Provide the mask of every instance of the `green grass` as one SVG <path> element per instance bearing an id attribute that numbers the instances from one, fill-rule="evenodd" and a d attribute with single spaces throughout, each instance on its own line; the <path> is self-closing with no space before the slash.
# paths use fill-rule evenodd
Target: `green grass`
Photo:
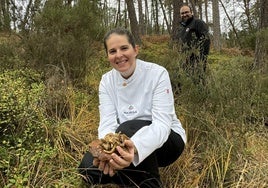
<path id="1" fill-rule="evenodd" d="M 267 87 L 268 77 L 250 70 L 251 57 L 212 52 L 209 57 L 208 73 L 206 77 L 207 83 L 205 87 L 201 85 L 195 85 L 178 66 L 183 59 L 179 53 L 169 49 L 166 40 L 151 37 L 140 49 L 140 58 L 164 65 L 170 72 L 170 76 L 174 85 L 181 84 L 181 90 L 174 90 L 176 103 L 176 111 L 187 133 L 188 140 L 185 150 L 180 158 L 173 165 L 160 169 L 161 177 L 165 187 L 170 188 L 215 187 L 229 188 L 252 187 L 264 188 L 268 186 L 268 127 L 263 124 L 268 115 L 268 91 Z M 31 149 L 18 138 L 18 143 L 11 143 L 7 140 L 1 140 L 0 153 L 0 187 L 60 187 L 86 187 L 82 182 L 77 169 L 84 152 L 87 151 L 88 143 L 96 137 L 99 118 L 98 109 L 98 84 L 103 73 L 110 68 L 103 56 L 103 52 L 99 52 L 94 58 L 88 60 L 99 66 L 89 67 L 87 77 L 81 79 L 80 86 L 59 84 L 59 87 L 50 88 L 51 103 L 55 109 L 47 109 L 48 114 L 43 114 L 46 118 L 37 120 L 36 124 L 45 132 L 39 135 L 42 139 L 33 138 Z M 24 136 L 31 138 L 30 132 L 24 132 Z M 64 116 L 60 116 L 57 110 L 64 111 Z M 64 100 L 58 100 L 59 95 Z"/>

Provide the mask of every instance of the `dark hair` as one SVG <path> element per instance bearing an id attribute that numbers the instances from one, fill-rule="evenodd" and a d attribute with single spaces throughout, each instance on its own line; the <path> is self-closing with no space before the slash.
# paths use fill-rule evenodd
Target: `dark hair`
<path id="1" fill-rule="evenodd" d="M 103 42 L 104 42 L 104 46 L 107 53 L 107 43 L 106 43 L 111 34 L 115 34 L 128 36 L 127 37 L 128 41 L 132 46 L 134 49 L 136 45 L 134 37 L 130 31 L 124 28 L 115 28 L 109 31 L 105 34 Z"/>
<path id="2" fill-rule="evenodd" d="M 185 6 L 188 7 L 189 7 L 191 13 L 192 11 L 192 7 L 186 3 L 183 3 L 180 7 L 180 9 Z"/>

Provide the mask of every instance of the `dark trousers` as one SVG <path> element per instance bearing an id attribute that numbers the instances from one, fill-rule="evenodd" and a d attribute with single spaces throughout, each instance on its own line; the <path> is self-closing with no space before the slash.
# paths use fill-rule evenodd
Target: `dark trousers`
<path id="1" fill-rule="evenodd" d="M 120 170 L 112 177 L 103 174 L 101 170 L 100 172 L 97 167 L 93 166 L 93 156 L 88 151 L 84 156 L 81 163 L 78 168 L 79 172 L 83 175 L 85 181 L 91 185 L 100 184 L 105 184 L 112 183 L 120 185 L 124 187 L 130 187 L 153 188 L 158 188 L 162 187 L 160 179 L 159 171 L 158 167 L 164 167 L 169 165 L 175 161 L 181 154 L 184 149 L 185 145 L 180 135 L 171 130 L 171 132 L 168 139 L 161 148 L 158 149 L 150 155 L 136 167 L 132 164 L 128 167 L 124 169 Z M 130 137 L 141 128 L 145 126 L 149 126 L 151 123 L 150 121 L 138 120 L 133 120 L 122 123 L 115 132 L 120 132 L 125 134 Z"/>

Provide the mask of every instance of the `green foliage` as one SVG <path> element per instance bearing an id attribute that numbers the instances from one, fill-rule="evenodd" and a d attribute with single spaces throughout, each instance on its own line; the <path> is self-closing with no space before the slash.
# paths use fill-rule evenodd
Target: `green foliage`
<path id="1" fill-rule="evenodd" d="M 256 31 L 256 29 L 252 30 L 245 30 L 237 31 L 238 39 L 236 36 L 234 32 L 232 31 L 231 30 L 228 34 L 228 38 L 225 39 L 228 48 L 239 47 L 242 49 L 246 49 L 253 50 L 255 49 Z"/>
<path id="2" fill-rule="evenodd" d="M 17 50 L 16 46 L 13 45 L 15 44 L 10 44 L 6 42 L 1 42 L 0 40 L 0 71 L 2 71 L 8 69 L 13 69 L 24 66 L 23 65 L 23 63 L 19 58 L 17 54 L 18 53 Z"/>
<path id="3" fill-rule="evenodd" d="M 5 154 L 9 157 L 3 157 L 0 163 L 0 168 L 7 178 L 6 182 L 3 183 L 5 188 L 18 187 L 40 187 L 45 184 L 47 184 L 48 178 L 46 178 L 46 174 L 49 174 L 54 169 L 50 166 L 56 155 L 55 149 L 51 147 L 48 141 L 41 141 L 44 135 L 39 135 L 41 139 L 31 139 L 31 146 L 28 145 L 23 138 L 17 138 L 17 144 L 13 145 L 9 144 L 6 142 L 3 143 L 0 149 L 5 149 L 6 150 Z M 1 186 L 1 180 L 0 183 Z"/>
<path id="4" fill-rule="evenodd" d="M 165 54 L 169 53 L 170 50 L 168 48 L 168 36 L 152 36 L 148 37 L 144 37 L 142 42 L 143 44 L 141 45 L 138 58 L 144 59 L 144 60 L 157 63 L 159 64 L 166 65 L 166 61 L 167 62 L 166 58 L 169 58 L 170 56 L 165 56 Z M 170 57 L 174 57 L 174 55 L 173 55 Z"/>
<path id="5" fill-rule="evenodd" d="M 241 48 L 246 49 L 254 50 L 255 48 L 256 34 L 256 30 L 252 31 L 243 31 L 245 30 L 239 32 L 239 36 L 240 40 Z"/>
<path id="6" fill-rule="evenodd" d="M 251 58 L 244 57 L 240 57 L 234 58 L 228 62 L 222 62 L 214 66 L 208 81 L 209 97 L 210 106 L 213 113 L 218 112 L 221 114 L 222 118 L 226 118 L 230 121 L 234 121 L 241 122 L 246 121 L 248 118 L 253 117 L 259 119 L 268 115 L 264 113 L 263 109 L 268 106 L 267 96 L 267 92 L 264 88 L 265 80 L 256 72 L 251 71 L 249 67 L 250 67 L 252 60 Z"/>
<path id="7" fill-rule="evenodd" d="M 186 151 L 185 158 L 181 159 L 182 166 L 178 169 L 185 168 L 182 173 L 191 174 L 198 165 L 197 174 L 193 175 L 193 179 L 198 176 L 198 186 L 205 187 L 232 187 L 240 176 L 234 171 L 237 171 L 236 163 L 238 160 L 240 165 L 243 165 L 243 161 L 253 157 L 254 153 L 245 152 L 245 144 L 250 139 L 254 139 L 265 130 L 264 121 L 268 116 L 268 91 L 266 86 L 268 83 L 267 76 L 251 70 L 251 66 L 253 58 L 245 56 L 232 56 L 229 54 L 216 54 L 212 53 L 209 57 L 208 71 L 206 75 L 206 85 L 195 84 L 190 76 L 180 69 L 180 62 L 184 60 L 179 53 L 169 52 L 164 57 L 166 63 L 165 66 L 169 71 L 173 89 L 178 114 L 187 132 L 188 142 L 188 147 L 197 146 Z M 196 156 L 193 156 L 192 163 L 185 167 L 185 164 L 188 160 L 193 151 Z M 251 178 L 245 178 L 244 182 L 250 182 Z M 257 180 L 256 184 L 261 185 Z M 178 177 L 182 181 L 183 177 Z M 186 188 L 190 184 L 186 183 Z M 191 187 L 195 187 L 193 182 Z M 188 167 L 192 170 L 187 171 Z M 265 136 L 264 141 L 268 139 Z"/>
<path id="8" fill-rule="evenodd" d="M 262 43 L 263 48 L 266 49 L 266 57 L 268 54 L 267 55 L 268 43 L 268 39 L 267 41 L 268 35 L 268 28 L 264 28 L 262 29 L 258 32 L 257 33 L 257 37 L 259 37 L 259 38 Z"/>
<path id="9" fill-rule="evenodd" d="M 24 129 L 25 124 L 35 120 L 38 115 L 39 104 L 44 90 L 44 86 L 40 79 L 40 75 L 33 71 L 28 69 L 23 70 L 6 71 L 0 74 L 0 94 L 1 92 L 0 101 L 0 114 L 1 118 L 0 123 L 0 134 L 3 135 L 21 131 L 20 128 Z"/>
<path id="10" fill-rule="evenodd" d="M 199 111 L 205 111 L 214 115 L 219 122 L 225 121 L 227 120 L 231 122 L 245 122 L 252 118 L 260 121 L 268 115 L 268 113 L 262 110 L 268 107 L 267 96 L 268 98 L 267 90 L 264 86 L 267 82 L 267 78 L 250 69 L 253 59 L 249 57 L 243 56 L 231 57 L 212 54 L 209 60 L 208 71 L 206 75 L 206 85 L 198 84 L 194 84 L 191 77 L 190 77 L 178 66 L 178 62 L 170 60 L 167 65 L 174 88 L 175 98 L 179 104 L 188 104 L 184 107 L 192 112 Z M 175 71 L 173 67 L 178 67 Z M 169 59 L 175 59 L 175 56 Z M 180 62 L 181 60 L 177 57 Z"/>
<path id="11" fill-rule="evenodd" d="M 250 67 L 253 60 L 251 57 L 228 54 L 216 54 L 212 52 L 209 57 L 208 71 L 205 85 L 193 83 L 193 79 L 181 69 L 180 65 L 185 58 L 179 52 L 168 49 L 167 42 L 162 39 L 149 37 L 144 42 L 139 55 L 141 59 L 158 63 L 166 67 L 169 72 L 174 91 L 175 107 L 178 115 L 186 131 L 188 141 L 184 153 L 173 165 L 159 170 L 165 187 L 245 187 L 249 185 L 253 187 L 267 187 L 267 159 L 268 148 L 266 144 L 268 140 L 267 128 L 263 126 L 265 117 L 267 117 L 268 99 L 268 76 L 252 71 Z M 41 80 L 41 76 L 32 70 L 4 71 L 0 76 L 0 111 L 1 119 L 0 156 L 0 187 L 80 187 L 81 176 L 76 171 L 84 152 L 88 150 L 88 144 L 96 135 L 99 118 L 98 109 L 98 85 L 102 74 L 111 69 L 103 51 L 99 52 L 87 59 L 86 74 L 78 88 L 70 84 L 65 74 L 64 67 L 51 72 L 45 86 Z M 58 66 L 46 66 L 54 68 Z"/>
<path id="12" fill-rule="evenodd" d="M 76 116 L 79 112 L 81 107 L 88 104 L 89 103 L 96 102 L 96 99 L 97 100 L 95 96 L 89 96 L 85 91 L 74 88 L 70 86 L 63 85 L 58 88 L 50 88 L 46 90 L 46 96 L 44 100 L 45 104 L 44 105 L 46 110 L 46 114 L 49 118 L 57 120 L 62 119 L 62 120 L 67 119 L 69 119 Z M 92 90 L 91 92 L 93 93 L 97 93 L 96 91 Z"/>
<path id="13" fill-rule="evenodd" d="M 99 39 L 99 37 L 103 35 L 103 29 L 99 27 L 99 10 L 96 1 L 80 0 L 73 6 L 62 5 L 62 1 L 49 0 L 45 5 L 42 11 L 35 19 L 35 31 L 24 37 L 23 43 L 26 49 L 24 58 L 33 62 L 35 66 L 43 69 L 45 65 L 52 64 L 50 65 L 60 66 L 64 65 L 67 74 L 74 79 L 79 79 L 85 75 L 86 59 L 95 53 L 95 40 Z"/>
<path id="14" fill-rule="evenodd" d="M 49 142 L 44 124 L 49 124 L 46 120 L 44 114 L 44 109 L 42 105 L 44 97 L 44 91 L 45 87 L 41 79 L 41 75 L 34 71 L 29 69 L 24 70 L 20 70 L 6 71 L 0 74 L 0 117 L 1 115 L 0 124 L 0 144 L 1 142 L 0 151 L 1 156 L 0 165 L 1 177 L 0 184 L 7 188 L 10 187 L 30 187 L 33 185 L 40 187 L 46 180 L 42 179 L 43 175 L 52 169 L 48 165 L 55 156 L 55 152 Z"/>
<path id="15" fill-rule="evenodd" d="M 256 33 L 258 29 L 258 25 L 260 17 L 260 10 L 257 1 L 256 1 L 246 8 L 245 6 L 245 12 L 242 13 L 238 19 L 239 19 L 240 24 L 241 24 L 239 29 L 236 29 L 236 33 L 232 30 L 231 29 L 228 33 L 228 37 L 226 40 L 228 49 L 229 48 L 238 47 L 242 49 L 246 49 L 253 50 L 255 49 L 255 45 Z"/>

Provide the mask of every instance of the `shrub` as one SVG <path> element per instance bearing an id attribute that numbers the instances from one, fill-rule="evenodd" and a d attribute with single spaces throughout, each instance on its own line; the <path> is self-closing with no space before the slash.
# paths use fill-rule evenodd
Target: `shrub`
<path id="1" fill-rule="evenodd" d="M 6 71 L 0 74 L 0 117 L 1 115 L 0 124 L 0 135 L 8 136 L 10 134 L 15 134 L 19 133 L 22 129 L 33 121 L 35 121 L 39 115 L 40 109 L 41 111 L 40 105 L 44 89 L 44 85 L 41 80 L 41 76 L 35 72 L 26 68 L 25 70 Z"/>
<path id="2" fill-rule="evenodd" d="M 99 12 L 96 2 L 89 1 L 85 0 L 79 1 L 73 6 L 65 6 L 61 1 L 55 0 L 57 1 L 48 1 L 45 5 L 41 12 L 35 19 L 35 30 L 23 38 L 23 43 L 25 50 L 24 58 L 28 61 L 30 60 L 31 64 L 43 70 L 46 70 L 44 66 L 49 65 L 60 66 L 60 68 L 63 64 L 69 77 L 80 80 L 80 78 L 85 75 L 86 59 L 94 54 L 96 45 L 94 41 L 100 36 L 102 36 L 103 29 L 98 26 L 99 24 L 98 18 L 100 13 Z"/>
<path id="3" fill-rule="evenodd" d="M 23 64 L 22 61 L 21 62 L 16 54 L 16 49 L 13 45 L 6 43 L 0 43 L 0 70 L 2 71 L 8 69 L 12 69 L 17 68 Z"/>
<path id="4" fill-rule="evenodd" d="M 6 71 L 0 74 L 0 118 L 0 144 L 1 142 L 0 151 L 1 155 L 0 166 L 0 177 L 1 175 L 0 186 L 5 185 L 5 187 L 29 187 L 30 185 L 38 185 L 38 187 L 42 185 L 44 180 L 39 176 L 51 171 L 53 169 L 47 169 L 46 164 L 55 156 L 55 152 L 47 138 L 46 130 L 49 123 L 44 117 L 44 107 L 42 106 L 45 87 L 41 79 L 41 75 L 30 69 L 23 70 Z"/>

